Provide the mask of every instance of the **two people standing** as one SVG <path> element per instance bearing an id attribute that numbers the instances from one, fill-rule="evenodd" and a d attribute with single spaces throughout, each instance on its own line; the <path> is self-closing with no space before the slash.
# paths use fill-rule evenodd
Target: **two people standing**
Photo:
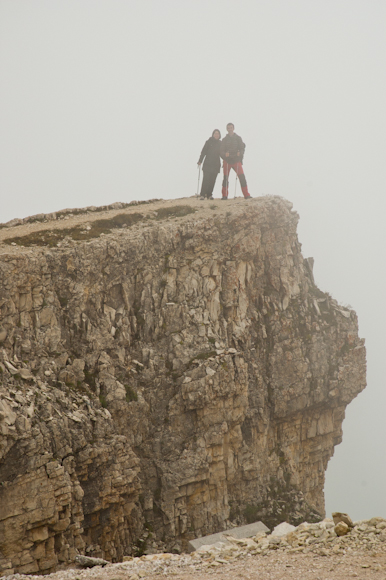
<path id="1" fill-rule="evenodd" d="M 245 150 L 245 145 L 240 137 L 234 131 L 234 123 L 227 123 L 227 134 L 221 142 L 221 135 L 219 130 L 214 130 L 210 139 L 205 144 L 203 148 L 198 163 L 199 167 L 205 157 L 203 168 L 204 176 L 200 195 L 204 198 L 213 199 L 212 195 L 215 183 L 221 166 L 220 157 L 223 159 L 223 167 L 222 200 L 228 199 L 229 181 L 229 175 L 231 168 L 235 171 L 239 178 L 245 200 L 251 197 L 249 193 L 242 165 L 243 158 Z"/>

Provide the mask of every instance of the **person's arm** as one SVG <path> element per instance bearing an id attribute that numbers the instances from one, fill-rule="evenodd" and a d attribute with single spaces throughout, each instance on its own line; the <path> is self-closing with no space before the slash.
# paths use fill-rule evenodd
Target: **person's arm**
<path id="1" fill-rule="evenodd" d="M 244 156 L 246 146 L 241 137 L 239 135 L 239 142 L 238 151 L 237 155 L 240 156 L 240 160 L 242 161 Z"/>
<path id="2" fill-rule="evenodd" d="M 226 157 L 229 156 L 229 152 L 228 151 L 227 153 L 226 147 L 226 143 L 225 138 L 221 141 L 220 150 L 220 157 L 224 160 L 226 160 Z M 228 155 L 226 154 L 228 153 Z"/>
<path id="3" fill-rule="evenodd" d="M 207 153 L 209 141 L 206 141 L 202 150 L 199 158 L 198 165 L 201 165 L 202 162 Z"/>

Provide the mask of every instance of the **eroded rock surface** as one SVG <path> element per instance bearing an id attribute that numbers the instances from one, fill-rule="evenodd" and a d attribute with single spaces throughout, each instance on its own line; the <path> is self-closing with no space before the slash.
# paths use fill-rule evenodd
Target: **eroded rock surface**
<path id="1" fill-rule="evenodd" d="M 345 406 L 365 387 L 365 348 L 357 333 L 357 316 L 314 286 L 311 260 L 304 261 L 296 233 L 298 216 L 283 198 L 267 197 L 254 200 L 207 206 L 195 200 L 184 201 L 197 212 L 183 217 L 161 220 L 157 205 L 144 210 L 144 221 L 87 241 L 75 242 L 67 238 L 56 247 L 0 247 L 0 568 L 1 574 L 47 572 L 74 561 L 77 553 L 113 561 L 157 549 L 184 550 L 189 539 L 226 529 L 230 525 L 261 520 L 271 528 L 284 520 L 296 525 L 304 520 L 317 521 L 324 516 L 324 472 L 335 445 L 341 441 Z M 8 234 L 17 237 L 17 226 Z"/>

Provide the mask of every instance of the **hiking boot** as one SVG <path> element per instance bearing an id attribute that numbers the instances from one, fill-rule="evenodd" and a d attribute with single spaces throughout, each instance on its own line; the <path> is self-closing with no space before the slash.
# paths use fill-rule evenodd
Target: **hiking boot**
<path id="1" fill-rule="evenodd" d="M 247 196 L 243 199 L 247 199 L 245 200 L 250 199 L 253 197 L 250 195 Z"/>
<path id="2" fill-rule="evenodd" d="M 222 197 L 221 200 L 228 200 L 228 198 L 226 197 Z"/>

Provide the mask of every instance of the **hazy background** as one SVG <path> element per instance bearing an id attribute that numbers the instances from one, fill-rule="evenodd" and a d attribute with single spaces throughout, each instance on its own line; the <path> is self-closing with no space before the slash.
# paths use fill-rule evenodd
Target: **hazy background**
<path id="1" fill-rule="evenodd" d="M 232 121 L 247 145 L 244 168 L 252 196 L 276 194 L 289 198 L 300 215 L 299 235 L 305 257 L 315 257 L 315 276 L 319 287 L 358 312 L 361 336 L 366 338 L 368 357 L 368 388 L 349 406 L 344 424 L 344 439 L 327 468 L 326 510 L 347 511 L 355 519 L 386 515 L 386 458 L 385 309 L 386 129 L 385 107 L 386 99 L 386 1 L 379 0 L 0 0 L 0 221 L 66 208 L 152 198 L 177 198 L 194 194 L 197 186 L 197 161 L 202 145 L 216 127 L 225 135 L 225 123 Z M 220 197 L 220 177 L 214 195 Z M 233 176 L 230 188 L 233 197 Z"/>

